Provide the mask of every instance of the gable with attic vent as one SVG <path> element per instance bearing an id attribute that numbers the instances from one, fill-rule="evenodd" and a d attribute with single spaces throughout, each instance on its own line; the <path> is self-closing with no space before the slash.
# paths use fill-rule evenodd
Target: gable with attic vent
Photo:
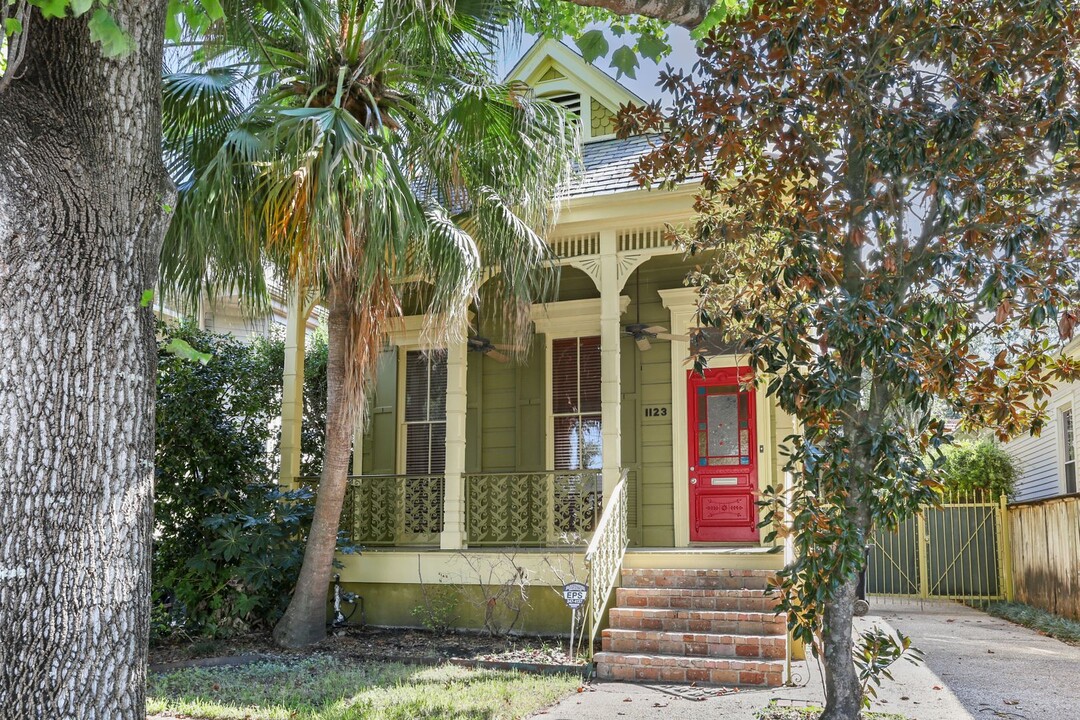
<path id="1" fill-rule="evenodd" d="M 533 88 L 537 95 L 558 103 L 581 120 L 584 142 L 614 137 L 618 107 L 632 102 L 642 104 L 642 100 L 606 74 L 584 61 L 582 57 L 563 44 L 553 40 L 542 40 L 532 47 L 510 73 L 506 79 L 523 82 Z"/>

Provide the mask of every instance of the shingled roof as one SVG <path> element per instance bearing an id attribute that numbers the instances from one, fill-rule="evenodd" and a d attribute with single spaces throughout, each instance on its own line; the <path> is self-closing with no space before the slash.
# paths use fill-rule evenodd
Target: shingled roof
<path id="1" fill-rule="evenodd" d="M 650 151 L 649 137 L 637 136 L 631 138 L 606 140 L 583 144 L 580 172 L 561 195 L 565 199 L 579 197 L 600 195 L 638 189 L 639 185 L 631 176 L 631 171 L 636 161 Z"/>
<path id="2" fill-rule="evenodd" d="M 650 152 L 659 141 L 658 136 L 636 136 L 624 139 L 615 139 L 591 142 L 583 145 L 580 172 L 560 195 L 564 199 L 612 194 L 640 189 L 640 185 L 632 178 L 631 171 L 635 163 Z M 702 175 L 699 171 L 687 178 L 686 182 L 699 181 Z"/>

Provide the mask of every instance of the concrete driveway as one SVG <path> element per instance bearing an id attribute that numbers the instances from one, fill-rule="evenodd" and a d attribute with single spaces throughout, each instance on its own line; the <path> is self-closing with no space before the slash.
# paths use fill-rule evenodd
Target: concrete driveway
<path id="1" fill-rule="evenodd" d="M 894 627 L 913 637 L 915 643 L 924 653 L 927 667 L 941 678 L 974 718 L 1008 718 L 1014 720 L 1080 720 L 1080 647 L 1069 645 L 1014 624 L 955 603 L 934 603 L 920 604 L 892 601 L 874 601 L 872 611 Z"/>
<path id="2" fill-rule="evenodd" d="M 862 628 L 875 624 L 902 629 L 926 655 L 924 664 L 901 661 L 891 669 L 895 682 L 885 682 L 871 709 L 902 714 L 912 720 L 957 720 L 1001 718 L 1011 720 L 1080 720 L 1080 649 L 954 603 L 917 603 L 873 599 L 871 615 L 857 621 Z M 544 720 L 616 719 L 637 720 L 683 719 L 688 720 L 752 720 L 755 711 L 773 701 L 798 706 L 823 703 L 823 687 L 816 662 L 794 664 L 792 669 L 797 686 L 722 694 L 709 689 L 615 683 L 595 683 L 534 717 Z"/>

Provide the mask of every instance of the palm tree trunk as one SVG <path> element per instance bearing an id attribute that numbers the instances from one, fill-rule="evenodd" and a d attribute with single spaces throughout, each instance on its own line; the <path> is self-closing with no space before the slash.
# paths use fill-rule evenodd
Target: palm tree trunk
<path id="1" fill-rule="evenodd" d="M 346 490 L 353 433 L 353 415 L 349 398 L 345 396 L 346 351 L 353 306 L 343 292 L 333 290 L 329 293 L 326 430 L 323 462 L 313 520 L 307 542 L 302 566 L 293 596 L 284 615 L 273 631 L 273 637 L 278 644 L 288 648 L 302 647 L 324 639 L 326 634 L 327 598 L 342 508 Z"/>
<path id="2" fill-rule="evenodd" d="M 90 37 L 88 17 L 45 20 L 37 10 L 29 21 L 27 55 L 0 96 L 0 460 L 4 475 L 0 485 L 0 718 L 144 720 L 149 621 L 156 350 L 152 309 L 139 307 L 143 292 L 153 288 L 171 190 L 160 155 L 160 67 L 164 29 L 165 1 L 117 0 L 108 11 L 133 38 L 137 49 L 127 57 L 108 60 Z"/>

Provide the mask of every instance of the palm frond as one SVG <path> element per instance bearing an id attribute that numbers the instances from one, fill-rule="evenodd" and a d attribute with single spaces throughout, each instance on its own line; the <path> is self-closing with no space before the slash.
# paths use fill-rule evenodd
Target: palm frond
<path id="1" fill-rule="evenodd" d="M 505 305 L 515 337 L 527 330 L 522 307 L 546 294 L 556 277 L 554 261 L 544 237 L 556 217 L 552 198 L 572 168 L 577 151 L 576 126 L 562 109 L 520 88 L 493 83 L 493 60 L 503 28 L 515 21 L 517 2 L 504 0 L 278 0 L 270 13 L 266 4 L 224 0 L 228 21 L 215 29 L 206 57 L 212 68 L 171 78 L 170 112 L 176 119 L 168 143 L 175 149 L 182 196 L 167 244 L 161 277 L 189 292 L 234 287 L 246 293 L 260 290 L 261 267 L 266 263 L 303 292 L 313 292 L 335 307 L 351 306 L 348 394 L 359 405 L 390 322 L 400 313 L 403 281 L 420 277 L 431 283 L 429 336 L 433 343 L 463 336 L 470 305 L 477 300 L 482 267 L 498 267 L 501 278 L 485 287 L 486 302 Z M 244 107 L 240 88 L 254 99 Z"/>

